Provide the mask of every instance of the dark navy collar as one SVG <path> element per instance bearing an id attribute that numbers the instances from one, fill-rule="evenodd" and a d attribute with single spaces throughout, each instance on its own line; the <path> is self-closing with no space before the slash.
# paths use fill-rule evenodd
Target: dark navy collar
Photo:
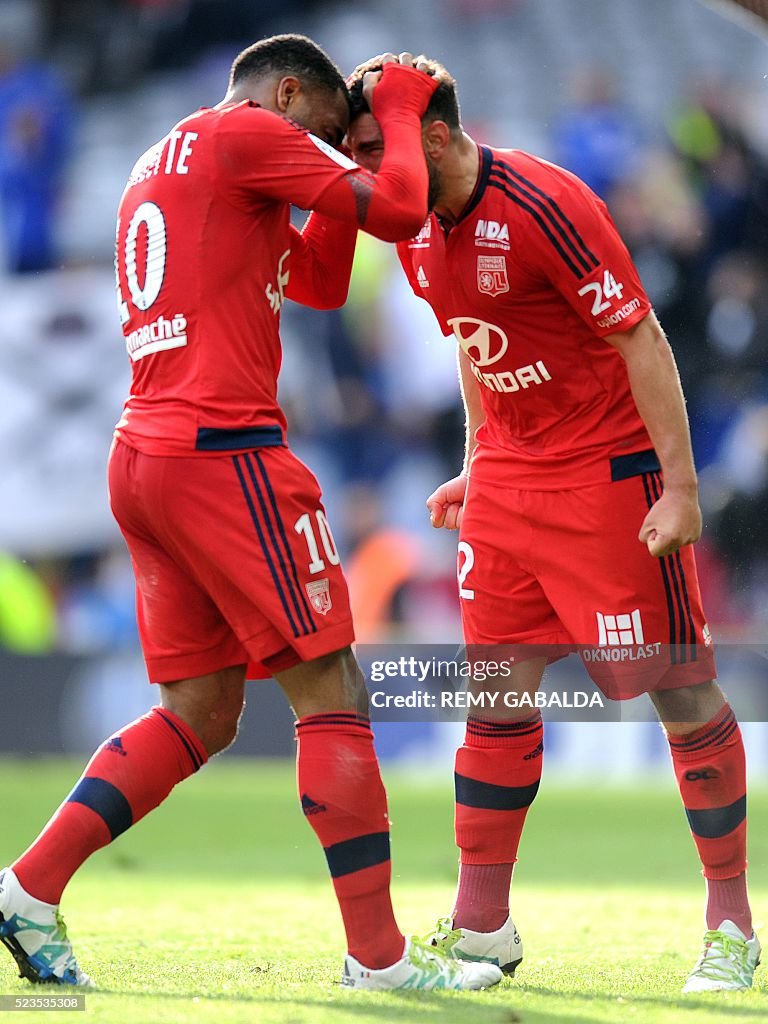
<path id="1" fill-rule="evenodd" d="M 480 202 L 487 187 L 493 159 L 493 154 L 489 148 L 478 144 L 479 173 L 471 195 L 462 211 L 456 220 L 454 224 L 446 224 L 438 214 L 435 215 L 446 237 L 450 230 L 458 226 L 470 215 Z"/>
<path id="2" fill-rule="evenodd" d="M 472 194 L 468 202 L 457 221 L 459 223 L 468 217 L 481 201 L 487 186 L 493 159 L 493 155 L 490 149 L 486 146 L 478 145 L 480 160 L 480 167 L 478 177 Z"/>

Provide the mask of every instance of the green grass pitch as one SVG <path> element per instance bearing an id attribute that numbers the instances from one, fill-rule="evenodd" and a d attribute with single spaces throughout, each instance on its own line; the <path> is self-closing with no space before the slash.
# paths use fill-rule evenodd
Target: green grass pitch
<path id="1" fill-rule="evenodd" d="M 67 890 L 63 907 L 81 964 L 97 980 L 101 991 L 87 994 L 84 1016 L 47 1011 L 44 1020 L 132 1024 L 411 1024 L 590 1024 L 635 1021 L 639 1024 L 748 1024 L 768 1019 L 768 971 L 760 967 L 753 991 L 683 999 L 678 991 L 698 952 L 702 931 L 702 883 L 677 796 L 670 781 L 641 789 L 544 785 L 529 818 L 516 877 L 513 912 L 525 942 L 526 957 L 516 979 L 486 993 L 358 993 L 338 987 L 344 938 L 322 855 L 295 802 L 292 765 L 223 758 L 177 789 L 166 804 L 111 847 L 93 857 Z M 403 929 L 422 934 L 450 907 L 455 875 L 450 778 L 422 780 L 386 772 L 393 823 L 394 897 Z M 80 770 L 73 762 L 0 761 L 0 791 L 3 795 L 0 864 L 9 862 L 34 835 Z M 756 920 L 764 919 L 768 905 L 768 789 L 751 794 L 751 883 Z M 0 959 L 0 994 L 39 993 L 17 978 L 10 957 Z"/>

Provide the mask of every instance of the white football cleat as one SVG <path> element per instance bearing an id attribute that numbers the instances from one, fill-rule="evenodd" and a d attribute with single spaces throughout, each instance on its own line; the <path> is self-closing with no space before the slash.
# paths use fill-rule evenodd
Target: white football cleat
<path id="1" fill-rule="evenodd" d="M 704 937 L 704 947 L 701 956 L 682 989 L 682 993 L 696 993 L 723 990 L 744 990 L 752 987 L 754 972 L 760 962 L 761 946 L 755 934 L 749 940 L 732 921 L 728 920 L 722 922 L 718 929 L 707 931 Z"/>
<path id="2" fill-rule="evenodd" d="M 493 932 L 476 932 L 466 928 L 454 928 L 451 918 L 447 917 L 438 920 L 435 930 L 427 939 L 449 956 L 465 962 L 488 963 L 498 966 L 505 975 L 512 977 L 523 958 L 523 947 L 521 938 L 512 919 L 508 918 L 501 928 Z"/>
<path id="3" fill-rule="evenodd" d="M 25 891 L 11 868 L 0 870 L 0 940 L 16 960 L 20 976 L 31 982 L 88 987 L 93 987 L 93 981 L 79 969 L 66 928 L 57 907 L 34 898 Z"/>
<path id="4" fill-rule="evenodd" d="M 341 984 L 351 988 L 374 990 L 430 990 L 434 989 L 473 990 L 484 989 L 498 984 L 502 978 L 501 970 L 494 965 L 464 963 L 449 956 L 438 948 L 414 937 L 406 941 L 403 957 L 387 968 L 373 970 L 361 965 L 350 953 L 346 956 Z"/>

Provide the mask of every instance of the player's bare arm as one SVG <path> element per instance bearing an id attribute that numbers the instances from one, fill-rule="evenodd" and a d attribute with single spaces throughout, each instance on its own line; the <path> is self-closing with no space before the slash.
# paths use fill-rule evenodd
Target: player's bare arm
<path id="1" fill-rule="evenodd" d="M 476 437 L 477 431 L 485 419 L 478 383 L 471 371 L 468 358 L 460 347 L 458 353 L 459 377 L 466 418 L 466 435 L 464 464 L 461 473 L 456 477 L 441 485 L 427 498 L 427 506 L 430 512 L 431 523 L 433 527 L 454 530 L 460 526 L 471 460 L 477 442 Z"/>
<path id="2" fill-rule="evenodd" d="M 649 552 L 656 557 L 663 557 L 683 546 L 697 541 L 701 534 L 702 522 L 698 499 L 698 489 L 685 402 L 674 356 L 655 314 L 651 313 L 629 331 L 613 334 L 606 339 L 620 352 L 626 363 L 633 398 L 660 460 L 664 481 L 664 493 L 650 510 L 641 527 L 638 540 L 647 544 Z"/>

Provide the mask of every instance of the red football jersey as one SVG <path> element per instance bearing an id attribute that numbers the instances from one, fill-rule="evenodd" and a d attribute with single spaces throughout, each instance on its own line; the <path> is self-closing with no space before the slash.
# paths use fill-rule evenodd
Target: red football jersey
<path id="1" fill-rule="evenodd" d="M 293 293 L 289 278 L 294 277 L 296 296 L 307 302 L 307 281 L 299 280 L 311 243 L 289 223 L 289 203 L 333 214 L 354 203 L 352 190 L 333 188 L 346 174 L 367 172 L 289 120 L 246 101 L 226 108 L 203 109 L 185 119 L 140 158 L 133 170 L 119 207 L 116 244 L 118 303 L 132 369 L 131 390 L 115 432 L 124 442 L 148 454 L 202 454 L 215 449 L 217 430 L 243 430 L 243 437 L 261 428 L 280 444 L 286 423 L 277 401 L 277 381 L 281 360 L 279 323 L 282 300 Z M 352 255 L 356 225 L 327 221 L 318 231 L 341 232 Z"/>
<path id="2" fill-rule="evenodd" d="M 478 379 L 486 420 L 478 432 L 478 444 L 472 464 L 472 476 L 524 489 L 560 490 L 610 481 L 612 456 L 649 449 L 652 445 L 632 398 L 624 360 L 603 337 L 636 325 L 651 309 L 635 268 L 603 202 L 572 173 L 522 151 L 481 149 L 479 182 L 458 223 L 448 232 L 433 213 L 415 238 L 398 244 L 398 253 L 415 293 L 429 301 L 445 334 L 454 333 Z"/>

